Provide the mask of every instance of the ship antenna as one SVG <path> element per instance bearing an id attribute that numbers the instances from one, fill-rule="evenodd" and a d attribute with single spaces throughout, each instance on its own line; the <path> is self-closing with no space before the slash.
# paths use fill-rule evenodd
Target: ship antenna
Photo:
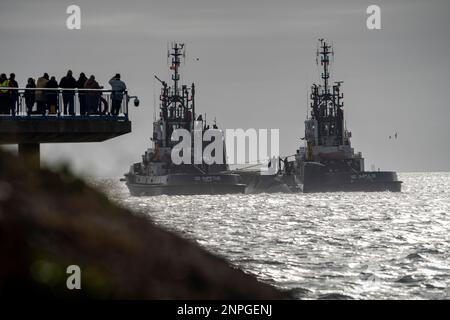
<path id="1" fill-rule="evenodd" d="M 328 94 L 329 90 L 329 81 L 330 75 L 329 71 L 330 63 L 330 59 L 329 57 L 332 52 L 330 50 L 332 47 L 323 40 L 325 39 L 319 39 L 320 43 L 320 53 L 319 51 L 321 66 L 323 67 L 323 71 L 321 74 L 321 79 L 322 77 L 324 87 L 323 88 L 325 94 Z"/>
<path id="2" fill-rule="evenodd" d="M 334 61 L 334 50 L 335 46 L 334 48 L 334 43 L 332 40 L 331 44 L 331 48 L 332 52 L 331 50 L 332 58 L 331 62 L 333 63 Z"/>
<path id="3" fill-rule="evenodd" d="M 172 79 L 174 83 L 174 87 L 173 88 L 175 97 L 178 93 L 178 82 L 180 79 L 179 69 L 181 61 L 181 58 L 184 54 L 184 44 L 175 42 L 172 43 L 172 49 L 170 53 L 169 51 L 169 54 L 172 58 L 170 62 L 170 66 L 169 69 L 173 71 Z"/>
<path id="4" fill-rule="evenodd" d="M 153 80 L 153 119 L 155 123 L 156 120 L 156 86 L 155 77 Z"/>
<path id="5" fill-rule="evenodd" d="M 309 102 L 309 93 L 308 89 L 306 89 L 306 119 L 308 119 Z M 309 78 L 308 74 L 306 74 L 305 77 L 305 88 L 307 88 L 308 78 Z"/>
<path id="6" fill-rule="evenodd" d="M 308 113 L 309 109 L 308 111 L 309 107 L 309 92 L 307 88 L 306 91 L 306 109 L 305 107 L 306 111 L 306 119 L 308 119 L 309 118 Z"/>
<path id="7" fill-rule="evenodd" d="M 170 52 L 169 46 L 169 42 L 167 42 L 166 47 L 167 45 L 167 50 L 166 63 L 169 64 Z"/>
<path id="8" fill-rule="evenodd" d="M 316 65 L 319 65 L 319 59 L 318 61 L 319 57 L 319 46 L 317 43 L 316 48 Z M 320 42 L 324 40 L 323 39 L 319 39 Z"/>

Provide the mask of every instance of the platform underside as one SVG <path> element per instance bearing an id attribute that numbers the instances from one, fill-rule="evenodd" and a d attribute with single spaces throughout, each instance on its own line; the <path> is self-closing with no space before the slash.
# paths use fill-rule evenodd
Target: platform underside
<path id="1" fill-rule="evenodd" d="M 0 144 L 42 143 L 60 143 L 83 142 L 100 142 L 131 132 L 131 123 L 126 117 L 100 117 L 51 117 L 22 117 L 2 116 L 0 119 Z"/>

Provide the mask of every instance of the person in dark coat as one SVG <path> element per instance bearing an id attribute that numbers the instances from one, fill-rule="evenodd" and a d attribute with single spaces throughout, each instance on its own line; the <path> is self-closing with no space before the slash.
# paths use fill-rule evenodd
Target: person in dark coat
<path id="1" fill-rule="evenodd" d="M 87 106 L 86 108 L 87 100 L 86 93 L 82 91 L 80 91 L 78 92 L 78 96 L 80 107 L 80 115 L 85 115 L 87 112 Z M 80 73 L 79 80 L 78 78 L 76 87 L 79 89 L 84 89 L 86 81 L 88 80 L 84 73 L 82 73 L 84 72 Z"/>
<path id="2" fill-rule="evenodd" d="M 10 90 L 9 105 L 9 109 L 11 113 L 11 115 L 15 115 L 16 114 L 18 101 L 19 95 L 18 90 Z M 11 73 L 8 82 L 8 86 L 12 88 L 18 88 L 18 84 L 16 80 L 15 79 L 15 74 L 13 73 Z"/>
<path id="3" fill-rule="evenodd" d="M 47 93 L 47 109 L 50 113 L 54 113 L 59 112 L 58 103 L 58 90 L 48 90 Z M 46 88 L 53 88 L 57 89 L 58 88 L 58 84 L 55 77 L 53 75 L 48 82 L 46 86 Z M 52 107 L 54 107 L 54 112 L 52 108 Z"/>
<path id="4" fill-rule="evenodd" d="M 75 92 L 73 91 L 63 91 L 62 98 L 63 96 L 63 112 L 66 116 L 68 114 L 72 115 L 75 115 L 74 104 L 74 100 Z M 59 87 L 65 89 L 72 89 L 77 88 L 77 82 L 75 78 L 73 77 L 72 72 L 71 70 L 68 70 L 67 75 L 60 80 Z M 69 110 L 67 110 L 68 105 L 69 106 Z"/>
<path id="5" fill-rule="evenodd" d="M 87 94 L 87 105 L 88 109 L 87 112 L 91 114 L 98 114 L 99 112 L 99 107 L 100 101 L 101 91 L 89 91 Z M 103 89 L 95 79 L 95 75 L 91 75 L 89 79 L 86 81 L 85 86 L 86 89 Z"/>
<path id="6" fill-rule="evenodd" d="M 25 94 L 25 101 L 27 110 L 27 114 L 28 116 L 33 113 L 33 109 L 35 102 L 35 91 L 33 90 L 26 90 L 24 96 Z M 27 82 L 26 88 L 30 89 L 34 89 L 37 87 L 33 78 L 29 78 Z"/>

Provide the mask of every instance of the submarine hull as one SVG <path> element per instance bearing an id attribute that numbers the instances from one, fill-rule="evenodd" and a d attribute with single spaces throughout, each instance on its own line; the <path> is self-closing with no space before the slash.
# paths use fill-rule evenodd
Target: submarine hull
<path id="1" fill-rule="evenodd" d="M 207 194 L 211 195 L 230 194 L 236 194 L 245 192 L 246 185 L 241 183 L 239 175 L 219 175 L 215 174 L 211 175 L 204 174 L 200 175 L 184 174 L 177 174 L 171 175 L 152 178 L 133 175 L 126 175 L 126 184 L 132 196 L 146 196 L 169 195 L 192 195 Z"/>

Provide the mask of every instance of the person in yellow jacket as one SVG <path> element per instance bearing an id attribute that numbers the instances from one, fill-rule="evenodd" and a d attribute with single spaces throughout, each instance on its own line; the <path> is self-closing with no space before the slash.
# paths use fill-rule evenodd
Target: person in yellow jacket
<path id="1" fill-rule="evenodd" d="M 9 90 L 7 89 L 1 89 L 1 87 L 7 87 L 9 86 L 9 82 L 7 78 L 6 74 L 2 73 L 0 76 L 0 114 L 9 114 Z"/>
<path id="2" fill-rule="evenodd" d="M 11 114 L 11 115 L 15 115 L 17 112 L 18 103 L 19 98 L 19 94 L 18 90 L 14 90 L 12 89 L 10 90 L 9 99 L 9 110 Z M 11 72 L 8 82 L 8 86 L 11 88 L 18 88 L 19 86 L 16 80 L 15 79 L 15 74 Z"/>

